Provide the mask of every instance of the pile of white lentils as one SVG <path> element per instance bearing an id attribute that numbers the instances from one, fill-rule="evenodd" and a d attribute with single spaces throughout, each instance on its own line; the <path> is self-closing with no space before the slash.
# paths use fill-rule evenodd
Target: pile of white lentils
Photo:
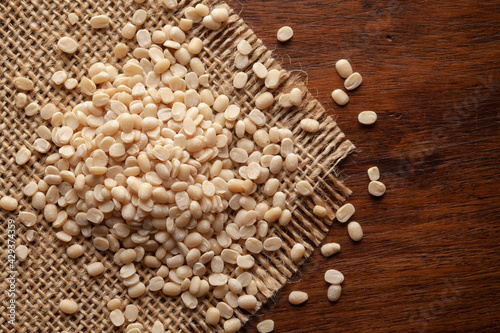
<path id="1" fill-rule="evenodd" d="M 230 103 L 230 97 L 212 92 L 210 74 L 197 56 L 203 49 L 203 40 L 194 36 L 188 39 L 186 35 L 197 22 L 212 30 L 221 30 L 230 15 L 225 7 L 211 9 L 204 4 L 186 8 L 178 26 L 168 24 L 156 32 L 139 28 L 148 18 L 148 13 L 140 8 L 120 31 L 124 39 L 136 39 L 137 46 L 133 51 L 120 42 L 113 51 L 117 59 L 132 55 L 120 72 L 111 64 L 95 63 L 79 82 L 61 70 L 53 73 L 52 82 L 69 90 L 78 87 L 87 100 L 70 109 L 61 109 L 51 103 L 39 107 L 36 101 L 27 105 L 27 95 L 21 92 L 16 97 L 16 105 L 31 116 L 38 114 L 51 125 L 36 128 L 38 137 L 31 147 L 19 149 L 15 162 L 21 166 L 32 159 L 31 150 L 46 154 L 55 146 L 57 151 L 46 156 L 45 176 L 38 182 L 32 181 L 24 187 L 23 194 L 31 198 L 32 205 L 56 231 L 57 239 L 68 244 L 67 253 L 70 258 L 79 258 L 86 249 L 73 241 L 80 235 L 90 238 L 96 250 L 114 253 L 113 262 L 121 267 L 119 274 L 130 298 L 139 298 L 149 291 L 180 298 L 187 308 L 195 310 L 201 298 L 211 295 L 220 301 L 206 312 L 206 323 L 217 326 L 222 319 L 225 332 L 236 332 L 242 327 L 241 321 L 233 315 L 236 307 L 251 312 L 260 305 L 256 297 L 258 290 L 250 271 L 255 263 L 254 254 L 278 252 L 282 245 L 281 238 L 268 232 L 275 222 L 285 227 L 292 218 L 277 176 L 282 170 L 291 173 L 298 169 L 299 159 L 295 152 L 292 132 L 288 128 L 266 127 L 266 109 L 273 105 L 276 97 L 267 91 L 255 99 L 255 108 L 245 118 L 239 105 Z M 116 326 L 127 324 L 126 333 L 141 333 L 144 325 L 135 322 L 139 314 L 137 306 L 115 298 L 107 303 L 111 323 Z M 282 73 L 257 62 L 252 65 L 253 72 L 269 90 L 279 85 Z M 336 69 L 345 82 L 345 90 L 353 90 L 361 84 L 362 76 L 354 72 L 349 62 L 343 58 L 336 63 Z M 327 295 L 332 303 L 339 299 L 344 275 L 333 268 L 325 273 L 325 279 L 330 285 Z M 303 91 L 295 88 L 279 97 L 278 104 L 285 108 L 302 105 Z M 247 67 L 252 47 L 246 40 L 240 40 L 234 66 L 239 69 Z M 378 181 L 380 171 L 375 166 L 368 171 L 370 180 L 369 193 L 378 196 L 385 194 L 385 185 Z M 67 35 L 58 41 L 57 48 L 70 55 L 79 49 L 79 43 Z M 355 212 L 353 204 L 346 204 L 336 212 L 338 222 L 346 223 Z M 70 315 L 78 312 L 79 306 L 73 299 L 63 299 L 59 310 Z M 21 210 L 18 218 L 29 228 L 37 223 L 37 213 Z M 107 15 L 93 16 L 89 23 L 93 29 L 104 29 L 110 24 Z M 355 242 L 364 238 L 359 222 L 349 222 L 348 234 Z M 306 180 L 295 183 L 295 191 L 302 196 L 313 195 L 313 187 Z M 104 264 L 98 261 L 86 265 L 89 276 L 99 276 L 105 272 Z M 31 91 L 35 85 L 27 78 L 18 76 L 13 83 L 21 91 Z M 14 197 L 5 196 L 0 199 L 0 207 L 13 212 L 19 204 Z M 232 83 L 236 89 L 244 89 L 249 76 L 244 72 L 235 73 Z M 301 129 L 314 134 L 319 130 L 319 123 L 312 119 L 302 119 Z M 363 111 L 359 116 L 361 124 L 372 125 L 378 117 L 374 111 Z M 345 105 L 350 99 L 342 89 L 335 89 L 331 96 L 338 105 Z M 289 295 L 290 303 L 296 305 L 305 302 L 309 296 L 305 292 L 295 291 Z M 291 250 L 291 259 L 297 263 L 304 257 L 305 247 L 297 243 Z M 325 257 L 341 251 L 338 243 L 322 245 L 321 252 Z M 280 42 L 287 42 L 293 35 L 291 27 L 282 27 L 276 36 Z M 142 282 L 137 270 L 144 266 L 155 270 L 155 276 Z M 269 319 L 258 323 L 258 332 L 272 332 L 275 323 Z M 19 244 L 14 253 L 24 262 L 30 252 L 28 247 Z M 257 202 L 252 196 L 259 188 L 270 200 Z M 158 320 L 151 329 L 153 333 L 166 332 L 162 322 Z M 162 0 L 167 10 L 176 10 L 177 0 Z M 326 217 L 326 208 L 319 205 L 312 210 L 317 216 Z M 67 16 L 70 23 L 75 24 L 80 18 L 73 12 Z M 31 228 L 26 235 L 29 242 L 36 236 Z"/>

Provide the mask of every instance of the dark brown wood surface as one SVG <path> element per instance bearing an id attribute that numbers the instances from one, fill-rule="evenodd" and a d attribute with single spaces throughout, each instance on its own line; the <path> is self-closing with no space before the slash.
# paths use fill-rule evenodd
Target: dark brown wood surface
<path id="1" fill-rule="evenodd" d="M 275 50 L 286 69 L 306 71 L 309 89 L 338 120 L 340 127 L 359 149 L 341 165 L 341 176 L 354 192 L 350 200 L 357 208 L 354 219 L 362 224 L 366 236 L 358 245 L 349 240 L 345 225 L 334 224 L 326 240 L 340 243 L 343 249 L 339 255 L 323 259 L 318 249 L 286 286 L 245 327 L 245 332 L 256 332 L 256 324 L 264 319 L 274 319 L 276 332 L 370 332 L 374 331 L 461 332 L 492 332 L 500 330 L 500 197 L 499 193 L 500 149 L 500 1 L 447 0 L 419 1 L 242 0 L 230 2 L 268 47 Z M 350 94 L 351 102 L 345 107 L 337 107 L 330 98 L 331 91 L 343 84 L 333 65 L 339 58 L 347 58 L 364 79 L 362 86 Z M 338 269 L 346 275 L 341 299 L 333 305 L 326 298 L 327 285 L 323 279 L 324 271 L 331 268 Z M 374 164 L 381 169 L 381 180 L 389 187 L 384 197 L 376 199 L 368 195 L 366 170 Z M 358 113 L 364 110 L 375 110 L 380 118 L 373 127 L 364 127 L 357 122 Z M 301 306 L 291 306 L 286 299 L 292 290 L 307 291 L 309 301 Z M 276 31 L 283 25 L 290 25 L 295 33 L 292 40 L 284 44 L 276 42 Z"/>

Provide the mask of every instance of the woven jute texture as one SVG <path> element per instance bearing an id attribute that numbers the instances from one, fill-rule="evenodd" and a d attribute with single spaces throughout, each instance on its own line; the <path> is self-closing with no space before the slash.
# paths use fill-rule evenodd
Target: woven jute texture
<path id="1" fill-rule="evenodd" d="M 149 293 L 137 300 L 130 299 L 118 276 L 118 269 L 112 260 L 112 254 L 96 251 L 88 240 L 79 237 L 75 241 L 87 247 L 84 256 L 76 260 L 68 258 L 65 251 L 68 245 L 57 240 L 53 228 L 39 216 L 34 243 L 27 244 L 26 231 L 17 217 L 19 210 L 33 211 L 27 198 L 22 195 L 22 186 L 32 179 L 39 180 L 44 170 L 44 156 L 35 154 L 25 166 L 20 167 L 15 164 L 15 153 L 23 146 L 30 147 L 36 138 L 35 128 L 45 122 L 39 117 L 28 117 L 13 104 L 16 92 L 12 82 L 16 76 L 28 76 L 35 84 L 35 89 L 28 93 L 29 100 L 43 105 L 50 101 L 62 109 L 71 108 L 84 99 L 78 90 L 70 91 L 58 88 L 49 80 L 53 72 L 63 69 L 79 80 L 96 61 L 114 64 L 120 69 L 128 58 L 117 61 L 111 52 L 116 44 L 123 41 L 118 32 L 138 8 L 147 9 L 149 16 L 144 28 L 155 30 L 168 23 L 178 22 L 185 8 L 198 2 L 181 1 L 175 11 L 166 11 L 159 1 L 150 0 L 140 5 L 130 0 L 119 1 L 101 0 L 6 0 L 0 2 L 0 119 L 0 195 L 12 195 L 20 201 L 20 209 L 13 212 L 0 211 L 0 332 L 107 332 L 124 331 L 111 326 L 106 302 L 115 296 L 140 307 L 139 320 L 148 331 L 156 319 L 161 320 L 169 332 L 222 331 L 222 325 L 215 328 L 204 323 L 206 308 L 218 303 L 213 297 L 205 297 L 194 311 L 185 308 L 179 298 L 171 298 L 159 293 Z M 289 260 L 290 249 L 297 241 L 305 245 L 307 257 L 327 233 L 334 212 L 351 192 L 335 177 L 335 167 L 354 148 L 316 99 L 313 98 L 298 78 L 283 70 L 284 75 L 274 95 L 289 91 L 295 85 L 306 91 L 304 102 L 299 108 L 282 109 L 275 103 L 267 112 L 268 126 L 286 127 L 293 131 L 300 162 L 299 170 L 290 175 L 282 171 L 278 176 L 294 219 L 286 228 L 274 224 L 269 233 L 279 235 L 284 241 L 282 249 L 275 253 L 263 253 L 256 258 L 256 265 L 252 271 L 259 289 L 258 300 L 264 302 L 279 290 L 300 265 Z M 251 71 L 252 62 L 260 61 L 270 68 L 282 69 L 270 52 L 238 15 L 232 12 L 226 27 L 218 31 L 210 31 L 196 23 L 191 34 L 202 35 L 206 45 L 200 56 L 211 76 L 214 95 L 224 93 L 246 113 L 253 109 L 255 96 L 267 90 Z M 253 46 L 248 67 L 242 69 L 250 75 L 246 89 L 236 90 L 231 85 L 233 74 L 239 71 L 233 65 L 237 43 L 244 38 Z M 8 219 L 15 220 L 15 244 L 26 244 L 30 250 L 29 258 L 23 263 L 16 261 L 14 269 L 9 268 L 8 245 Z M 66 34 L 79 42 L 79 49 L 75 55 L 67 56 L 56 48 L 57 40 Z M 315 188 L 315 196 L 298 199 L 294 191 L 294 181 L 307 179 Z M 313 135 L 302 132 L 298 123 L 306 116 L 320 120 L 321 130 Z M 111 22 L 110 28 L 99 30 L 89 29 L 88 18 L 98 14 L 107 14 Z M 63 298 L 74 299 L 80 306 L 80 311 L 72 316 L 62 315 L 57 307 Z M 86 272 L 85 265 L 96 260 L 103 261 L 107 272 L 99 278 L 91 278 Z M 325 203 L 330 218 L 321 219 L 311 213 L 315 203 Z M 15 324 L 10 324 L 8 291 L 15 288 Z M 145 284 L 152 275 L 152 270 L 142 268 L 139 274 Z M 73 26 L 67 21 L 67 14 L 75 12 L 81 19 Z M 249 318 L 251 313 L 236 311 L 235 315 L 245 323 Z M 18 273 L 14 284 L 10 284 L 11 271 Z M 256 193 L 256 200 L 266 200 L 262 194 Z M 211 1 L 210 6 L 227 4 Z M 133 41 L 127 41 L 132 50 L 135 46 Z"/>

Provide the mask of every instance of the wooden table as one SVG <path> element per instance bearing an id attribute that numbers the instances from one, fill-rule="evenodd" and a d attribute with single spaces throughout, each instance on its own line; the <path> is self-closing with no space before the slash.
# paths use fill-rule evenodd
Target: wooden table
<path id="1" fill-rule="evenodd" d="M 358 153 L 351 156 L 341 165 L 341 175 L 354 193 L 349 201 L 357 207 L 355 218 L 364 227 L 365 237 L 358 245 L 349 240 L 345 225 L 334 224 L 326 240 L 341 243 L 342 253 L 330 258 L 323 258 L 317 249 L 312 257 L 279 293 L 245 328 L 245 332 L 255 332 L 257 323 L 267 318 L 275 320 L 275 332 L 366 332 L 370 331 L 465 332 L 492 332 L 500 330 L 500 197 L 498 193 L 500 165 L 500 41 L 500 3 L 496 1 L 449 0 L 417 1 L 247 0 L 229 2 L 247 22 L 289 70 L 301 70 L 307 72 L 309 89 L 338 120 L 340 127 L 358 148 Z M 331 91 L 343 84 L 333 65 L 339 58 L 347 58 L 364 79 L 362 86 L 350 94 L 351 102 L 345 107 L 337 107 L 330 98 Z M 333 305 L 326 298 L 327 286 L 323 279 L 324 271 L 334 267 L 346 275 L 341 299 Z M 366 170 L 374 164 L 381 169 L 381 179 L 388 187 L 386 195 L 377 199 L 368 195 Z M 373 109 L 380 117 L 373 127 L 362 126 L 357 121 L 358 112 Z M 303 290 L 309 294 L 309 301 L 302 306 L 291 306 L 286 299 L 292 290 Z M 282 45 L 276 39 L 276 31 L 283 25 L 291 26 L 295 33 L 291 41 Z"/>

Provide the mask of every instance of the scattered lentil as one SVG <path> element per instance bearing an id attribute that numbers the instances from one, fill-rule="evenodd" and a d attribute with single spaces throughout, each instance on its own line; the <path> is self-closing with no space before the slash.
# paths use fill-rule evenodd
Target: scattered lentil
<path id="1" fill-rule="evenodd" d="M 30 79 L 23 77 L 16 77 L 14 80 L 14 84 L 16 88 L 17 89 L 25 91 L 29 91 L 33 89 L 34 88 L 34 84 L 33 83 Z"/>
<path id="2" fill-rule="evenodd" d="M 27 102 L 27 95 L 23 93 L 18 93 L 15 98 L 15 103 L 16 107 L 20 109 L 25 107 Z"/>
<path id="3" fill-rule="evenodd" d="M 68 15 L 68 20 L 71 25 L 75 25 L 79 19 L 78 15 L 74 14 L 76 13 L 71 13 L 69 14 Z"/>
<path id="4" fill-rule="evenodd" d="M 337 285 L 341 284 L 344 280 L 344 275 L 340 272 L 339 271 L 334 269 L 329 269 L 331 270 L 326 271 L 324 277 L 325 281 L 328 283 L 332 284 Z"/>
<path id="5" fill-rule="evenodd" d="M 344 85 L 347 90 L 353 90 L 360 86 L 362 82 L 362 77 L 358 72 L 354 72 L 356 73 L 352 73 L 344 82 Z"/>
<path id="6" fill-rule="evenodd" d="M 59 307 L 62 312 L 68 314 L 74 314 L 79 310 L 79 306 L 78 305 L 75 301 L 67 299 L 63 299 L 60 303 Z"/>
<path id="7" fill-rule="evenodd" d="M 304 292 L 300 291 L 292 291 L 289 295 L 288 299 L 291 304 L 294 305 L 299 305 L 307 301 L 308 299 L 308 294 Z"/>
<path id="8" fill-rule="evenodd" d="M 371 195 L 376 196 L 381 196 L 385 194 L 386 188 L 385 184 L 384 184 L 381 182 L 376 180 L 372 180 L 369 184 L 368 186 L 368 190 Z"/>
<path id="9" fill-rule="evenodd" d="M 22 262 L 24 262 L 27 258 L 29 251 L 29 249 L 24 245 L 20 245 L 15 248 L 15 254 L 18 259 Z"/>
<path id="10" fill-rule="evenodd" d="M 370 180 L 373 181 L 377 181 L 380 177 L 380 172 L 378 168 L 379 167 L 374 166 L 374 167 L 369 168 L 367 172 Z"/>
<path id="11" fill-rule="evenodd" d="M 341 59 L 336 62 L 335 66 L 338 73 L 342 78 L 347 79 L 353 72 L 352 67 L 348 60 L 344 59 Z"/>
<path id="12" fill-rule="evenodd" d="M 60 50 L 66 53 L 71 54 L 75 53 L 76 52 L 78 47 L 78 43 L 73 39 L 70 37 L 65 36 L 67 37 L 64 37 L 60 38 L 57 44 Z"/>
<path id="13" fill-rule="evenodd" d="M 252 69 L 256 76 L 261 79 L 265 79 L 266 78 L 268 74 L 268 70 L 267 69 L 262 63 L 258 62 L 257 62 L 253 64 Z"/>
<path id="14" fill-rule="evenodd" d="M 306 118 L 301 120 L 300 125 L 303 131 L 314 133 L 317 132 L 319 129 L 319 123 L 317 120 L 313 119 Z"/>
<path id="15" fill-rule="evenodd" d="M 362 111 L 358 116 L 358 121 L 362 124 L 367 125 L 371 125 L 375 123 L 377 119 L 377 114 L 373 111 Z"/>
<path id="16" fill-rule="evenodd" d="M 280 28 L 277 33 L 277 39 L 281 42 L 285 42 L 291 39 L 293 35 L 293 31 L 291 27 L 288 26 L 284 26 Z"/>
<path id="17" fill-rule="evenodd" d="M 99 262 L 94 262 L 96 263 L 89 264 L 87 267 L 87 271 L 90 276 L 95 276 L 99 275 L 103 273 L 105 269 L 103 264 Z"/>
<path id="18" fill-rule="evenodd" d="M 330 285 L 327 292 L 327 297 L 330 302 L 335 302 L 340 298 L 341 294 L 341 289 L 342 291 L 341 285 Z"/>
<path id="19" fill-rule="evenodd" d="M 328 257 L 329 257 L 339 252 L 340 252 L 341 248 L 339 244 L 337 243 L 326 243 L 328 244 L 324 244 L 321 248 L 321 252 L 323 256 Z"/>
<path id="20" fill-rule="evenodd" d="M 349 203 L 344 205 L 337 210 L 336 216 L 338 221 L 344 223 L 348 221 L 353 214 L 354 214 L 355 210 L 354 206 L 351 204 Z"/>
<path id="21" fill-rule="evenodd" d="M 357 222 L 350 222 L 347 227 L 350 238 L 354 241 L 361 241 L 363 237 L 363 233 L 361 225 Z"/>
<path id="22" fill-rule="evenodd" d="M 332 98 L 335 102 L 336 103 L 341 106 L 345 105 L 349 102 L 349 98 L 347 94 L 343 91 L 340 89 L 336 89 L 331 93 Z"/>
<path id="23" fill-rule="evenodd" d="M 22 147 L 18 152 L 16 156 L 15 160 L 18 165 L 23 165 L 25 164 L 30 160 L 31 156 L 31 151 L 25 147 Z"/>
<path id="24" fill-rule="evenodd" d="M 9 211 L 13 211 L 17 209 L 18 207 L 18 201 L 14 198 L 10 196 L 3 196 L 0 200 L 0 207 L 5 210 Z"/>
<path id="25" fill-rule="evenodd" d="M 291 252 L 291 257 L 294 262 L 296 262 L 300 261 L 303 257 L 305 253 L 305 248 L 302 244 L 298 243 L 297 243 L 292 247 Z"/>
<path id="26" fill-rule="evenodd" d="M 110 319 L 113 325 L 117 327 L 119 327 L 123 325 L 125 321 L 125 318 L 121 310 L 117 309 L 114 309 L 110 314 Z"/>
<path id="27" fill-rule="evenodd" d="M 139 310 L 136 305 L 130 304 L 128 304 L 124 312 L 124 315 L 128 322 L 132 322 L 136 321 L 137 318 L 139 313 Z"/>
<path id="28" fill-rule="evenodd" d="M 122 303 L 121 299 L 117 298 L 114 298 L 107 302 L 107 308 L 112 311 L 120 308 L 122 304 Z"/>
<path id="29" fill-rule="evenodd" d="M 318 216 L 321 217 L 325 217 L 327 215 L 327 211 L 325 207 L 318 205 L 316 205 L 313 209 L 313 213 Z"/>

